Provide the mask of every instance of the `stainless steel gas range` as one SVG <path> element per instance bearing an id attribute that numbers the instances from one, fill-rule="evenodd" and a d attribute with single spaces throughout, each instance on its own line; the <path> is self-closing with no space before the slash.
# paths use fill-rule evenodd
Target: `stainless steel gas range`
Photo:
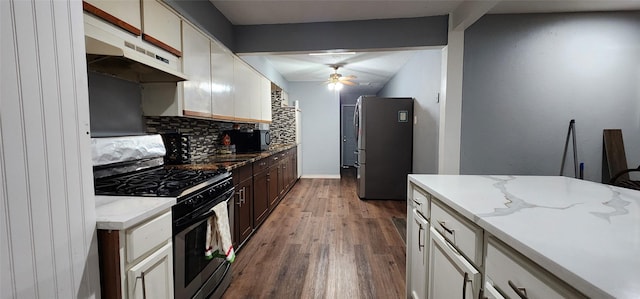
<path id="1" fill-rule="evenodd" d="M 163 164 L 162 140 L 158 137 L 122 137 L 126 140 L 134 139 L 134 143 L 102 139 L 98 141 L 97 147 L 103 147 L 96 150 L 94 145 L 94 164 L 98 161 L 100 165 L 94 166 L 95 194 L 100 195 L 160 197 L 176 197 L 176 205 L 172 207 L 172 233 L 174 265 L 174 290 L 175 298 L 220 298 L 230 283 L 231 279 L 231 264 L 222 258 L 208 258 L 205 254 L 205 244 L 210 222 L 207 221 L 214 213 L 211 208 L 223 202 L 227 203 L 229 223 L 233 223 L 233 201 L 234 191 L 231 174 L 225 171 L 181 169 L 175 166 L 167 166 Z M 96 157 L 102 153 L 112 156 L 117 152 L 117 157 Z M 114 144 L 119 148 L 114 150 Z"/>

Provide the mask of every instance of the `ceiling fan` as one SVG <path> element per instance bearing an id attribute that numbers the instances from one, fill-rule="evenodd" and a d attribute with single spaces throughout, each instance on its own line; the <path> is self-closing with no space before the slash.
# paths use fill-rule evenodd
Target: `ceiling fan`
<path id="1" fill-rule="evenodd" d="M 342 66 L 340 65 L 332 65 L 330 66 L 334 69 L 334 73 L 330 74 L 329 79 L 325 82 L 330 90 L 341 90 L 344 85 L 348 85 L 352 86 L 356 85 L 356 83 L 349 81 L 356 78 L 357 77 L 352 75 L 346 76 L 342 76 L 342 75 L 338 73 L 338 69 Z"/>

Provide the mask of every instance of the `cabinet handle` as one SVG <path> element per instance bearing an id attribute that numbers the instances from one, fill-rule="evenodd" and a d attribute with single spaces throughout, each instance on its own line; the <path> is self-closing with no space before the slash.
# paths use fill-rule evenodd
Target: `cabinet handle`
<path id="1" fill-rule="evenodd" d="M 526 289 L 524 288 L 518 288 L 511 280 L 507 280 L 509 285 L 516 294 L 522 299 L 528 299 L 528 297 L 526 293 Z"/>
<path id="2" fill-rule="evenodd" d="M 421 224 L 419 223 L 418 222 L 419 227 L 418 234 L 418 251 L 422 251 L 422 247 L 423 249 L 425 245 L 424 244 L 421 240 L 422 233 L 420 233 L 424 230 Z"/>
<path id="3" fill-rule="evenodd" d="M 245 204 L 246 202 L 246 187 L 243 187 L 242 190 L 242 203 Z"/>
<path id="4" fill-rule="evenodd" d="M 241 207 L 245 202 L 245 194 L 246 196 L 245 189 L 247 187 L 244 187 L 238 191 L 238 202 L 237 204 Z"/>
<path id="5" fill-rule="evenodd" d="M 146 299 L 146 287 L 145 276 L 145 272 L 141 272 L 141 276 L 140 276 L 135 279 L 141 279 L 142 283 L 142 298 L 145 299 Z"/>
<path id="6" fill-rule="evenodd" d="M 421 205 L 421 203 L 415 200 L 412 201 L 419 206 Z"/>
<path id="7" fill-rule="evenodd" d="M 447 228 L 445 224 L 445 221 L 437 221 L 442 228 L 448 233 L 450 234 L 454 234 L 455 232 L 455 230 Z"/>
<path id="8" fill-rule="evenodd" d="M 463 286 L 462 290 L 463 294 L 462 298 L 465 299 L 466 297 L 466 288 L 468 280 L 468 273 L 466 272 L 464 273 L 463 282 Z"/>

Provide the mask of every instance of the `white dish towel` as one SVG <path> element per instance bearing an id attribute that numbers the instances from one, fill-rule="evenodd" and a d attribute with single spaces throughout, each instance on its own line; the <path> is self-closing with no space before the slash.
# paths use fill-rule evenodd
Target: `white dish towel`
<path id="1" fill-rule="evenodd" d="M 226 202 L 222 202 L 211 209 L 215 213 L 207 221 L 207 228 L 205 250 L 205 258 L 210 259 L 216 257 L 224 258 L 231 263 L 235 260 L 235 254 L 231 239 L 228 212 Z"/>

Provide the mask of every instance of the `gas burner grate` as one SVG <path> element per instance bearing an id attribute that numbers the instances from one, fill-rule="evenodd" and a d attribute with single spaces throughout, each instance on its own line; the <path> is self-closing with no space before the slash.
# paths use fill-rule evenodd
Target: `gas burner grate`
<path id="1" fill-rule="evenodd" d="M 193 170 L 160 167 L 155 169 L 103 178 L 99 178 L 95 180 L 95 188 L 96 194 L 103 195 L 122 195 L 145 196 L 170 196 L 175 195 L 188 188 L 211 179 L 217 175 L 227 171 L 221 170 L 215 171 Z"/>

